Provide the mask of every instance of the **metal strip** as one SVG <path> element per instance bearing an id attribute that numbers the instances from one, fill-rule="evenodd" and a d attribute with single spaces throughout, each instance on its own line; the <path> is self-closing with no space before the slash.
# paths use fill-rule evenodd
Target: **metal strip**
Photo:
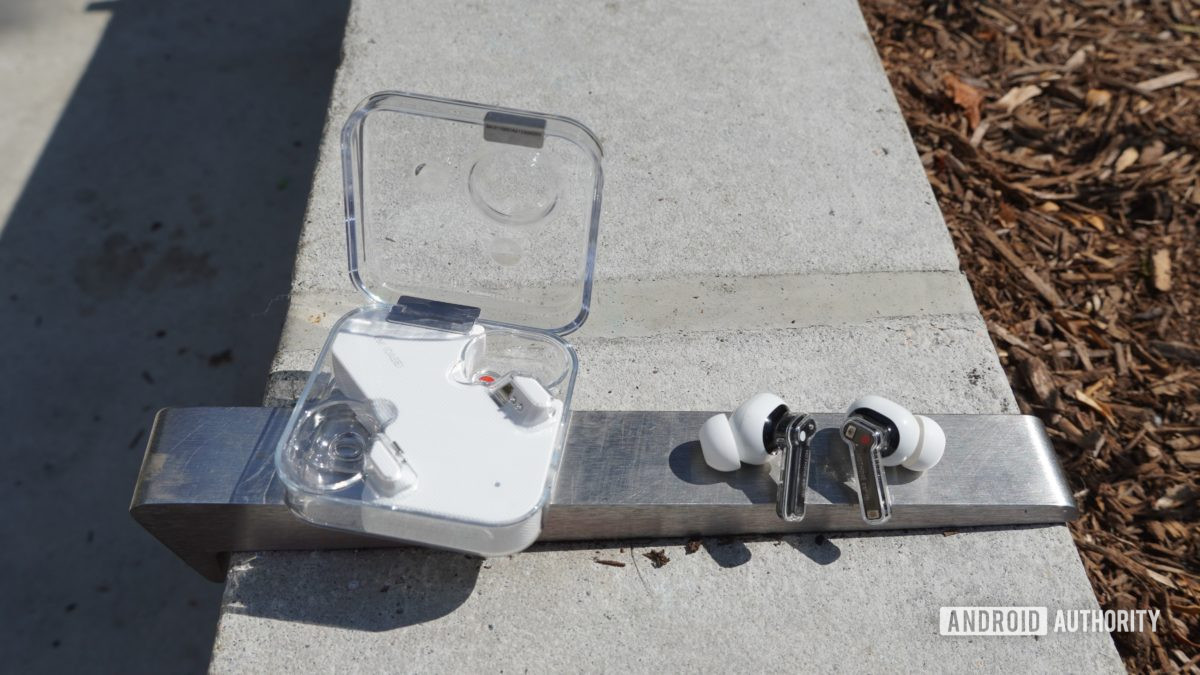
<path id="1" fill-rule="evenodd" d="M 845 444 L 836 436 L 843 414 L 813 414 L 819 430 L 812 441 L 812 466 L 804 521 L 787 523 L 776 515 L 776 486 L 765 467 L 746 467 L 731 473 L 714 472 L 704 464 L 695 434 L 710 412 L 576 411 L 573 418 L 555 495 L 544 516 L 541 540 L 565 540 L 812 531 L 864 530 Z M 131 506 L 133 518 L 206 578 L 222 581 L 230 551 L 349 548 L 397 546 L 396 542 L 316 527 L 292 515 L 284 500 L 284 489 L 274 475 L 273 451 L 291 410 L 279 408 L 181 408 L 161 410 L 156 418 Z M 943 415 L 934 417 L 947 433 L 947 452 L 941 463 L 925 475 L 887 468 L 894 513 L 883 529 L 940 528 L 1062 522 L 1076 517 L 1076 506 L 1040 420 L 1021 415 Z"/>

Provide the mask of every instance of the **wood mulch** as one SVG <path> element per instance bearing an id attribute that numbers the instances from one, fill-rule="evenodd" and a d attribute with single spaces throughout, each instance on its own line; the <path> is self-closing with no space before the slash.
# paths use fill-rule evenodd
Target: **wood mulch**
<path id="1" fill-rule="evenodd" d="M 920 2 L 913 0 L 862 0 L 863 11 L 1021 409 L 1045 420 L 1083 513 L 1070 527 L 1102 608 L 1161 609 L 1159 631 L 1112 635 L 1129 669 L 1200 672 L 1200 620 L 1200 328 L 1197 321 L 1200 280 L 1195 269 L 1200 191 L 1200 6 L 1196 0 L 1118 1 Z"/>

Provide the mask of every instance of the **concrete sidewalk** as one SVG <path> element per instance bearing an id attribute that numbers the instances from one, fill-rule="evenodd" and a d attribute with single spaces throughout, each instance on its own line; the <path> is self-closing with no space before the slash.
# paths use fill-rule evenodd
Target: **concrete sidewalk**
<path id="1" fill-rule="evenodd" d="M 774 391 L 803 411 L 835 411 L 863 392 L 883 393 L 918 411 L 1015 413 L 1012 396 L 858 9 L 853 2 L 733 4 L 577 3 L 432 5 L 359 0 L 353 6 L 301 246 L 284 338 L 275 361 L 274 401 L 287 400 L 312 363 L 334 318 L 360 302 L 345 273 L 337 131 L 351 107 L 374 90 L 399 89 L 571 115 L 590 125 L 605 142 L 606 182 L 593 317 L 573 339 L 581 361 L 575 409 L 728 410 L 757 391 Z M 279 670 L 801 670 L 992 669 L 1122 671 L 1107 634 L 988 639 L 938 637 L 939 605 L 1043 605 L 1055 610 L 1098 607 L 1067 530 L 1057 526 L 1008 530 L 705 540 L 703 551 L 687 556 L 680 541 L 544 545 L 515 556 L 486 561 L 427 549 L 237 555 L 230 574 L 212 662 L 214 671 Z M 640 554 L 663 547 L 672 562 L 656 570 Z M 595 557 L 626 561 L 624 568 L 596 565 Z"/>

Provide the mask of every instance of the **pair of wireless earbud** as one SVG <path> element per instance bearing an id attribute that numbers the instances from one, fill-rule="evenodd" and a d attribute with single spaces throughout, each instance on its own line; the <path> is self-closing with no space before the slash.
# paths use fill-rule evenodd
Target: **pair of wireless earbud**
<path id="1" fill-rule="evenodd" d="M 791 411 L 779 397 L 766 393 L 756 395 L 740 406 L 729 416 L 718 414 L 707 420 L 701 428 L 699 436 L 704 459 L 711 468 L 720 471 L 734 471 L 743 463 L 759 465 L 778 460 L 781 465 L 777 511 L 784 520 L 799 521 L 804 515 L 811 440 L 816 430 L 815 421 L 808 415 Z M 868 395 L 853 401 L 839 435 L 846 442 L 855 474 L 862 516 L 868 524 L 881 524 L 891 517 L 891 501 L 883 467 L 900 466 L 923 473 L 936 465 L 944 453 L 946 439 L 942 428 L 930 418 L 913 414 L 903 407 L 883 397 Z"/>

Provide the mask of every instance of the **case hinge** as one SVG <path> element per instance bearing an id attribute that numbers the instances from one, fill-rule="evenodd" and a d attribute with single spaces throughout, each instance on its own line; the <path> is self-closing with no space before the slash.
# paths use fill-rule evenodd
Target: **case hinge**
<path id="1" fill-rule="evenodd" d="M 545 134 L 546 120 L 538 118 L 495 111 L 485 114 L 484 127 L 484 140 L 490 142 L 496 142 L 539 149 L 543 147 Z"/>
<path id="2" fill-rule="evenodd" d="M 409 296 L 401 296 L 391 310 L 387 318 L 388 322 L 420 326 L 432 329 L 466 334 L 470 331 L 481 312 L 480 308 Z"/>

